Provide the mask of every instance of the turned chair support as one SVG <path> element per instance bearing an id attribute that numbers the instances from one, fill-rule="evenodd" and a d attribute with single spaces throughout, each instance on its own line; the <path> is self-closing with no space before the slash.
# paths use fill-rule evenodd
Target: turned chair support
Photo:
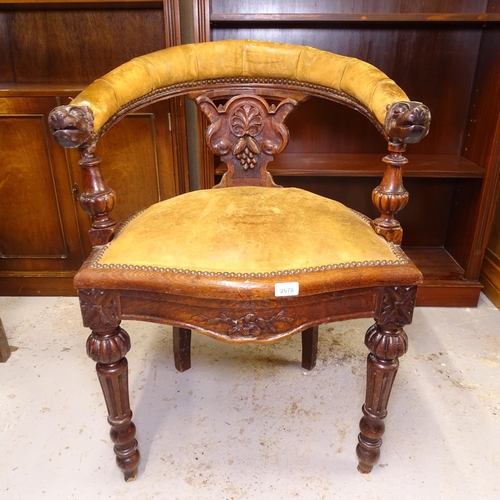
<path id="1" fill-rule="evenodd" d="M 402 154 L 405 149 L 405 145 L 397 144 L 398 145 L 390 144 L 388 147 L 390 154 L 383 158 L 383 162 L 386 163 L 386 167 L 381 184 L 372 191 L 372 201 L 376 208 L 381 212 L 381 216 L 373 221 L 373 225 L 376 232 L 384 236 L 387 240 L 399 245 L 401 244 L 402 240 L 403 231 L 399 222 L 395 218 L 395 214 L 406 206 L 409 199 L 409 194 L 403 186 L 402 173 L 402 168 L 408 161 Z"/>
<path id="2" fill-rule="evenodd" d="M 107 243 L 110 239 L 117 222 L 109 215 L 115 204 L 116 194 L 107 184 L 102 174 L 101 167 L 101 159 L 94 154 L 94 148 L 90 149 L 81 149 L 81 158 L 79 162 L 83 172 L 83 182 L 84 190 L 79 199 L 81 207 L 91 216 L 91 228 L 89 232 L 90 240 L 93 247 Z"/>

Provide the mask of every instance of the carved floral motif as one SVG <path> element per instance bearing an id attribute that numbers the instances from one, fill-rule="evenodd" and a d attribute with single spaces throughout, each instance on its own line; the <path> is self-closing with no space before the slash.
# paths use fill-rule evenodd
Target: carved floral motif
<path id="1" fill-rule="evenodd" d="M 105 330 L 117 327 L 120 323 L 117 300 L 113 294 L 105 291 L 90 289 L 92 290 L 79 290 L 79 297 L 84 326 L 91 328 L 93 330 Z"/>
<path id="2" fill-rule="evenodd" d="M 254 95 L 241 95 L 229 99 L 226 104 L 218 106 L 206 96 L 199 96 L 196 100 L 199 106 L 210 121 L 210 125 L 207 129 L 206 136 L 207 145 L 215 154 L 220 155 L 222 159 L 228 166 L 228 172 L 232 174 L 239 169 L 245 172 L 266 166 L 274 154 L 281 152 L 287 144 L 289 139 L 289 132 L 283 122 L 289 113 L 297 103 L 294 99 L 287 98 L 277 105 L 269 105 L 265 99 Z M 262 177 L 265 186 L 266 177 Z"/>
<path id="3" fill-rule="evenodd" d="M 400 327 L 411 323 L 413 316 L 413 312 L 415 304 L 416 294 L 416 286 L 409 286 L 407 287 L 389 287 L 385 288 L 384 294 L 380 311 L 377 321 L 379 325 L 392 325 Z"/>
<path id="4" fill-rule="evenodd" d="M 259 316 L 254 313 L 249 313 L 239 317 L 232 317 L 222 311 L 218 317 L 210 319 L 205 318 L 208 324 L 225 324 L 230 325 L 226 335 L 233 336 L 258 337 L 268 332 L 275 334 L 279 333 L 279 327 L 277 323 L 282 322 L 289 323 L 293 323 L 294 319 L 285 316 L 285 311 L 282 310 L 270 317 Z"/>
<path id="5" fill-rule="evenodd" d="M 256 106 L 246 103 L 235 108 L 232 113 L 229 120 L 231 131 L 238 137 L 248 136 L 255 137 L 262 130 L 263 124 L 263 118 L 260 110 Z"/>

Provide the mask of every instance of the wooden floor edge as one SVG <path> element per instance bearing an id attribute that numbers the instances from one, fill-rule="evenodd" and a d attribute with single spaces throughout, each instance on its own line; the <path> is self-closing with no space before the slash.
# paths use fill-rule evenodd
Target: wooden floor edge
<path id="1" fill-rule="evenodd" d="M 41 275 L 35 275 L 31 274 L 25 275 L 16 275 L 10 272 L 7 276 L 0 273 L 0 296 L 76 296 L 76 291 L 73 284 L 74 273 L 66 273 L 49 275 L 45 274 Z"/>

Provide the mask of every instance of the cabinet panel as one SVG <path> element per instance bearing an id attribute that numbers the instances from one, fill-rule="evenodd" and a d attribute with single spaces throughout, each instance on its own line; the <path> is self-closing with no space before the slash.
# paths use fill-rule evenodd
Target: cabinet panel
<path id="1" fill-rule="evenodd" d="M 3 233 L 2 258 L 56 258 L 63 259 L 67 257 L 58 205 L 57 195 L 55 191 L 53 166 L 48 149 L 43 120 L 44 115 L 32 115 L 0 117 L 0 135 L 11 146 L 5 153 L 0 192 Z M 36 232 L 31 228 L 35 214 L 39 226 Z M 49 165 L 49 172 L 44 166 Z M 7 204 L 7 193 L 10 193 Z"/>
<path id="2" fill-rule="evenodd" d="M 58 101 L 49 98 L 27 99 L 20 98 L 0 100 L 0 135 L 2 142 L 2 161 L 0 189 L 0 210 L 1 216 L 0 233 L 1 269 L 34 271 L 39 269 L 62 270 L 73 269 L 82 257 L 71 198 L 67 166 L 65 156 L 52 141 L 47 124 L 47 115 Z"/>
<path id="3" fill-rule="evenodd" d="M 8 20 L 9 43 L 3 50 L 10 46 L 10 53 L 5 55 L 11 62 L 11 79 L 6 80 L 20 84 L 37 82 L 54 84 L 72 82 L 80 82 L 87 84 L 119 65 L 138 55 L 160 49 L 165 47 L 165 34 L 162 9 L 114 9 L 110 10 L 63 9 L 59 10 L 22 10 L 10 12 L 0 12 L 0 19 Z M 0 77 L 6 78 L 1 70 Z"/>

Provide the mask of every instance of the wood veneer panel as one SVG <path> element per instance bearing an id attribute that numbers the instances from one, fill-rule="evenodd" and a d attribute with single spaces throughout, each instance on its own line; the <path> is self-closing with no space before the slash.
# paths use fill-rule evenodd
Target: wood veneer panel
<path id="1" fill-rule="evenodd" d="M 37 99 L 20 99 L 0 100 L 0 135 L 3 144 L 8 145 L 2 151 L 2 176 L 0 184 L 0 250 L 1 254 L 0 269 L 35 271 L 43 269 L 52 270 L 65 270 L 76 269 L 82 259 L 81 249 L 78 242 L 78 233 L 70 191 L 67 167 L 64 153 L 52 143 L 47 124 L 47 114 L 57 103 L 56 99 L 43 98 Z M 67 214 L 63 219 L 62 213 Z"/>
<path id="2" fill-rule="evenodd" d="M 114 10 L 28 10 L 8 12 L 8 27 L 11 51 L 13 82 L 22 83 L 55 83 L 80 82 L 87 84 L 119 65 L 138 55 L 165 48 L 165 33 L 163 22 L 163 14 L 161 9 L 140 9 L 126 10 L 116 9 Z"/>
<path id="3" fill-rule="evenodd" d="M 370 13 L 400 13 L 404 12 L 415 13 L 464 13 L 485 12 L 487 0 L 415 0 L 403 2 L 395 2 L 391 0 L 358 0 L 354 2 L 342 0 L 320 0 L 305 2 L 301 0 L 290 0 L 279 2 L 270 2 L 266 0 L 220 0 L 211 0 L 212 13 L 238 13 L 242 14 L 255 13 L 296 13 L 300 14 L 307 13 L 357 13 L 361 14 Z"/>

